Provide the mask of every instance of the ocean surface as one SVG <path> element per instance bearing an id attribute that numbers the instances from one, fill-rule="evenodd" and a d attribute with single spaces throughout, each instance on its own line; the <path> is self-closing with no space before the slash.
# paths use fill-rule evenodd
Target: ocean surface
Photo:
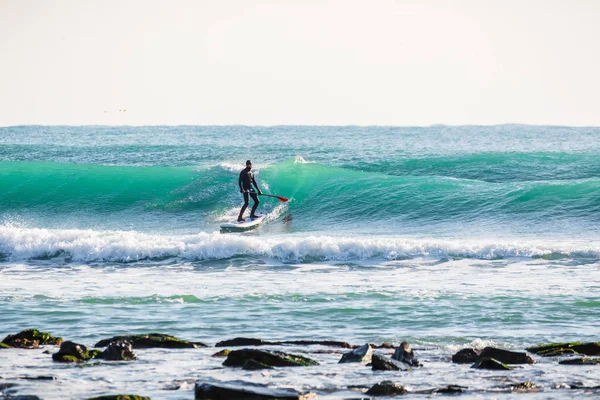
<path id="1" fill-rule="evenodd" d="M 600 341 L 600 128 L 510 125 L 494 126 L 369 127 L 343 126 L 206 126 L 118 127 L 25 126 L 0 128 L 0 338 L 34 327 L 85 345 L 119 334 L 160 332 L 210 344 L 240 336 L 276 340 L 340 340 L 355 344 L 409 341 L 425 367 L 393 378 L 413 391 L 452 384 L 468 386 L 478 398 L 498 398 L 498 372 L 474 370 L 448 361 L 459 348 L 494 346 L 523 352 L 526 346 L 555 341 Z M 246 371 L 221 368 L 221 360 L 209 356 L 218 350 L 138 350 L 139 362 L 107 363 L 88 368 L 55 364 L 43 350 L 0 350 L 0 382 L 17 382 L 18 394 L 35 394 L 45 399 L 84 398 L 95 395 L 128 392 L 164 399 L 193 398 L 193 382 L 246 381 L 317 392 L 320 398 L 351 398 L 353 386 L 369 386 L 385 378 L 366 367 L 337 363 L 341 354 L 293 347 L 288 352 L 306 352 L 323 364 L 317 368 Z M 534 381 L 542 391 L 514 396 L 521 398 L 560 398 L 583 394 L 567 388 L 571 385 L 600 386 L 600 367 L 575 367 L 538 359 L 538 364 L 523 366 L 503 378 L 513 382 Z M 252 159 L 261 191 L 289 198 L 287 203 L 263 196 L 258 211 L 267 215 L 266 224 L 246 233 L 220 233 L 219 224 L 235 219 L 242 202 L 236 180 L 247 159 Z M 24 380 L 22 376 L 55 375 L 54 381 Z"/>

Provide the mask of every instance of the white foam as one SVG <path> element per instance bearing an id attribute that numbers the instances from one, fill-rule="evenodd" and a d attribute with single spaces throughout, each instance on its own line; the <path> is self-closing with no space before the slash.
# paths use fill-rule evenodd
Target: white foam
<path id="1" fill-rule="evenodd" d="M 386 237 L 354 237 L 279 235 L 246 235 L 211 233 L 204 232 L 192 235 L 155 235 L 131 231 L 106 231 L 25 228 L 10 226 L 0 226 L 0 252 L 14 260 L 53 256 L 64 252 L 73 259 L 81 261 L 109 260 L 114 261 L 132 261 L 149 258 L 178 257 L 195 260 L 222 259 L 238 256 L 251 256 L 273 258 L 284 262 L 341 260 L 342 261 L 375 259 L 390 260 L 419 257 L 439 259 L 446 257 L 465 257 L 486 260 L 500 258 L 539 256 L 552 253 L 572 254 L 577 253 L 596 258 L 600 257 L 600 243 L 581 244 L 530 242 L 491 242 L 476 240 L 446 241 L 431 239 L 413 239 Z M 284 206 L 273 211 L 277 215 L 285 210 Z"/>

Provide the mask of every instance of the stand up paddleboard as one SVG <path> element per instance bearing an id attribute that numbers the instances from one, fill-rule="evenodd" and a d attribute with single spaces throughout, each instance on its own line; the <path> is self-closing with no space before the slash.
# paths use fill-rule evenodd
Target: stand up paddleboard
<path id="1" fill-rule="evenodd" d="M 264 221 L 265 217 L 263 214 L 254 219 L 249 217 L 245 218 L 244 222 L 232 222 L 224 223 L 220 225 L 221 229 L 226 230 L 234 231 L 238 230 L 240 231 L 252 229 L 260 225 Z"/>

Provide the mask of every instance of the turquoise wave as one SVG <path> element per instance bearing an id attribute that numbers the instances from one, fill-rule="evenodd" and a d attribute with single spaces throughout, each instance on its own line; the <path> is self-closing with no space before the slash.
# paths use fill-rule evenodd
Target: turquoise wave
<path id="1" fill-rule="evenodd" d="M 317 224 L 330 224 L 336 222 L 349 224 L 367 220 L 371 223 L 402 221 L 460 221 L 513 219 L 539 221 L 555 218 L 579 218 L 598 220 L 600 213 L 600 178 L 564 180 L 514 181 L 494 182 L 435 175 L 397 175 L 337 167 L 291 159 L 264 168 L 258 172 L 259 185 L 279 195 L 291 198 L 288 207 L 290 211 Z M 237 187 L 237 170 L 221 166 L 199 169 L 188 167 L 140 167 L 8 161 L 0 163 L 0 190 L 3 194 L 0 212 L 24 212 L 31 210 L 53 215 L 72 212 L 106 214 L 126 210 L 142 213 L 151 212 L 155 215 L 192 212 L 213 213 L 239 206 L 240 196 Z"/>

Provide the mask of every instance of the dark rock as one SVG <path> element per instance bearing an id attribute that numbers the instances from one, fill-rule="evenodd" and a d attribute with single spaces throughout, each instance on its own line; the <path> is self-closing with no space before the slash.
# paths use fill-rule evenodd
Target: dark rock
<path id="1" fill-rule="evenodd" d="M 480 358 L 480 351 L 470 348 L 462 349 L 452 356 L 452 362 L 457 363 L 472 363 L 477 362 Z"/>
<path id="2" fill-rule="evenodd" d="M 407 393 L 405 387 L 397 383 L 390 381 L 383 381 L 376 384 L 369 389 L 366 394 L 370 395 L 379 396 L 390 396 L 403 394 Z"/>
<path id="3" fill-rule="evenodd" d="M 235 350 L 230 352 L 227 358 L 223 363 L 224 366 L 235 367 L 243 367 L 249 359 L 270 367 L 282 367 L 307 366 L 320 365 L 315 361 L 304 357 L 277 351 L 266 351 L 254 349 L 242 349 L 240 350 Z"/>
<path id="4" fill-rule="evenodd" d="M 435 393 L 450 394 L 459 393 L 463 393 L 467 387 L 456 385 L 448 385 L 447 387 L 443 388 L 438 388 L 434 390 Z"/>
<path id="5" fill-rule="evenodd" d="M 13 383 L 0 383 L 0 391 L 2 391 L 11 388 L 15 386 L 17 386 L 17 384 Z"/>
<path id="6" fill-rule="evenodd" d="M 319 345 L 332 347 L 351 348 L 353 347 L 346 342 L 334 341 L 322 341 L 302 340 L 298 340 L 294 341 L 283 341 L 278 343 L 286 345 Z"/>
<path id="7" fill-rule="evenodd" d="M 596 355 L 600 355 L 600 342 L 590 342 L 586 343 L 576 342 L 571 342 L 567 343 L 555 343 L 533 346 L 526 349 L 528 351 L 541 356 L 546 356 L 562 354 L 569 351 L 591 356 Z"/>
<path id="8" fill-rule="evenodd" d="M 133 349 L 154 348 L 195 348 L 199 347 L 198 345 L 172 336 L 158 333 L 151 333 L 149 334 L 119 336 L 99 341 L 94 347 L 104 347 L 113 342 L 127 342 L 131 343 Z"/>
<path id="9" fill-rule="evenodd" d="M 227 357 L 231 351 L 232 350 L 226 349 L 224 349 L 212 355 L 212 357 Z"/>
<path id="10" fill-rule="evenodd" d="M 384 356 L 376 353 L 372 355 L 372 363 L 371 361 L 372 370 L 381 370 L 392 371 L 405 370 L 405 364 L 393 359 Z"/>
<path id="11" fill-rule="evenodd" d="M 277 345 L 277 342 L 271 342 L 265 341 L 261 339 L 249 338 L 238 337 L 236 338 L 219 342 L 214 347 L 231 347 L 252 346 L 275 345 Z"/>
<path id="12" fill-rule="evenodd" d="M 394 349 L 395 349 L 395 346 L 389 343 L 382 343 L 382 344 L 378 346 L 377 345 L 373 345 L 370 347 L 377 348 Z"/>
<path id="13" fill-rule="evenodd" d="M 53 376 L 47 376 L 43 375 L 41 376 L 24 376 L 20 377 L 20 379 L 31 380 L 57 380 L 57 377 Z"/>
<path id="14" fill-rule="evenodd" d="M 268 365 L 260 362 L 253 359 L 250 359 L 246 361 L 242 367 L 243 370 L 254 370 L 269 369 L 273 369 L 274 367 Z"/>
<path id="15" fill-rule="evenodd" d="M 529 391 L 537 388 L 537 385 L 532 382 L 529 381 L 525 382 L 521 382 L 517 384 L 513 385 L 510 386 L 510 389 L 514 391 L 521 391 L 519 392 L 525 391 Z"/>
<path id="16" fill-rule="evenodd" d="M 511 370 L 512 368 L 505 364 L 499 361 L 492 358 L 481 358 L 478 362 L 473 365 L 472 368 L 480 369 L 499 370 Z"/>
<path id="17" fill-rule="evenodd" d="M 311 400 L 316 398 L 313 393 L 302 394 L 293 390 L 283 389 L 273 389 L 261 386 L 249 384 L 242 385 L 224 384 L 215 385 L 206 383 L 202 384 L 196 383 L 195 390 L 195 399 L 198 400 Z"/>
<path id="18" fill-rule="evenodd" d="M 363 363 L 367 363 L 371 362 L 372 354 L 372 350 L 369 344 L 365 344 L 349 352 L 343 354 L 341 359 L 340 359 L 339 363 L 353 363 L 358 362 Z"/>
<path id="19" fill-rule="evenodd" d="M 414 367 L 420 367 L 423 365 L 415 358 L 414 353 L 407 342 L 402 342 L 399 347 L 395 351 L 392 359 L 402 362 Z"/>
<path id="20" fill-rule="evenodd" d="M 35 395 L 6 395 L 1 398 L 4 400 L 42 400 L 41 398 Z"/>
<path id="21" fill-rule="evenodd" d="M 149 399 L 151 398 L 142 396 L 134 395 L 104 395 L 106 396 L 102 396 L 90 398 L 86 399 L 88 400 L 151 400 Z"/>
<path id="22" fill-rule="evenodd" d="M 62 338 L 58 337 L 53 337 L 49 332 L 42 332 L 36 329 L 27 329 L 29 330 L 24 330 L 14 335 L 9 335 L 4 338 L 2 342 L 5 345 L 11 347 L 34 349 L 39 347 L 39 345 L 60 345 L 62 342 Z"/>
<path id="23" fill-rule="evenodd" d="M 105 350 L 96 357 L 109 361 L 127 361 L 136 360 L 137 358 L 132 348 L 132 345 L 128 342 L 114 342 L 109 344 Z"/>
<path id="24" fill-rule="evenodd" d="M 575 358 L 563 360 L 559 362 L 559 364 L 568 365 L 595 365 L 600 364 L 600 358 L 594 358 L 585 357 L 581 358 Z"/>
<path id="25" fill-rule="evenodd" d="M 12 348 L 12 347 L 4 343 L 0 343 L 0 349 L 7 349 Z"/>
<path id="26" fill-rule="evenodd" d="M 508 364 L 532 364 L 536 362 L 528 355 L 526 353 L 509 351 L 492 347 L 486 347 L 481 351 L 480 356 L 482 358 L 493 358 L 503 363 Z"/>
<path id="27" fill-rule="evenodd" d="M 81 362 L 89 360 L 95 358 L 100 354 L 100 350 L 88 350 L 86 346 L 69 341 L 67 341 L 62 343 L 59 352 L 53 354 L 52 357 L 54 361 L 61 362 Z"/>

